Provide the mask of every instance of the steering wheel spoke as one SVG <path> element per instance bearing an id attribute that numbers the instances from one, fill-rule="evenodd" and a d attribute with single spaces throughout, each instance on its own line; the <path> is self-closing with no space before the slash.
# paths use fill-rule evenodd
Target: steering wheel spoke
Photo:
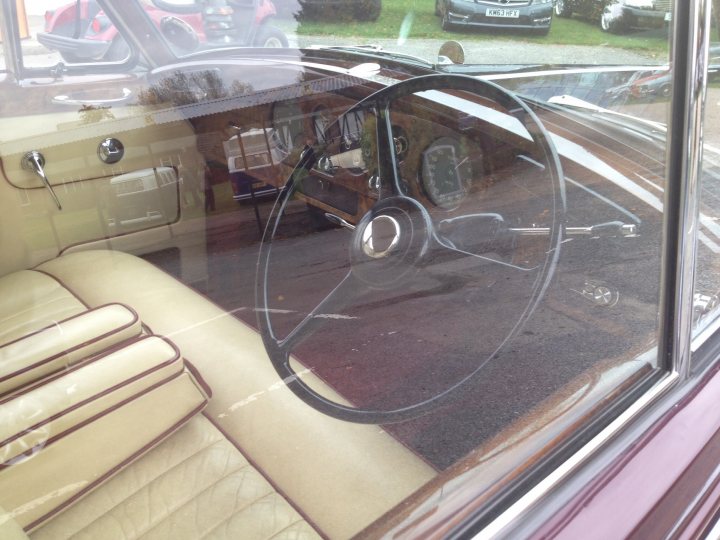
<path id="1" fill-rule="evenodd" d="M 305 339 L 320 329 L 329 320 L 343 317 L 342 311 L 358 297 L 365 286 L 361 281 L 357 279 L 351 269 L 333 290 L 329 292 L 311 312 L 307 314 L 299 324 L 283 339 L 277 343 L 279 349 L 289 355 L 293 349 Z"/>
<path id="2" fill-rule="evenodd" d="M 521 272 L 528 272 L 536 270 L 539 262 L 531 262 L 525 265 L 514 264 L 508 260 L 504 260 L 489 254 L 500 251 L 511 251 L 514 241 L 515 234 L 513 230 L 507 227 L 502 217 L 496 213 L 476 213 L 462 215 L 458 217 L 443 219 L 434 224 L 434 231 L 433 238 L 436 245 L 435 249 L 447 250 L 455 253 L 459 256 L 469 256 L 485 262 Z"/>
<path id="3" fill-rule="evenodd" d="M 397 149 L 391 118 L 390 101 L 378 103 L 377 145 L 378 153 L 378 164 L 380 180 L 380 199 L 390 196 L 395 196 L 401 194 L 398 164 Z"/>

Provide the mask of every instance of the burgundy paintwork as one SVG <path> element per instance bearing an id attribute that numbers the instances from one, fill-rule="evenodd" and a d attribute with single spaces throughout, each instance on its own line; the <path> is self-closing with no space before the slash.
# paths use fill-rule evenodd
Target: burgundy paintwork
<path id="1" fill-rule="evenodd" d="M 640 434 L 631 431 L 624 436 L 628 449 L 574 496 L 570 502 L 553 514 L 534 536 L 538 538 L 573 538 L 586 537 L 587 531 L 593 531 L 594 538 L 656 538 L 672 536 L 676 533 L 682 537 L 698 537 L 712 521 L 720 502 L 720 411 L 717 402 L 720 391 L 720 368 L 715 367 L 708 375 L 657 419 L 650 429 Z"/>

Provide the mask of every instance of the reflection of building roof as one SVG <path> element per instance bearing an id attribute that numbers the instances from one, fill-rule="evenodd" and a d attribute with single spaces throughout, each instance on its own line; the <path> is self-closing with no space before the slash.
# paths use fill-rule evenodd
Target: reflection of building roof
<path id="1" fill-rule="evenodd" d="M 281 87 L 258 91 L 242 95 L 227 97 L 176 107 L 167 112 L 173 116 L 179 114 L 186 118 L 192 118 L 279 102 L 292 100 L 317 94 L 332 92 L 343 89 L 366 84 L 366 80 L 348 75 L 334 75 L 307 81 L 303 81 Z M 164 111 L 160 111 L 154 115 L 162 122 Z"/>

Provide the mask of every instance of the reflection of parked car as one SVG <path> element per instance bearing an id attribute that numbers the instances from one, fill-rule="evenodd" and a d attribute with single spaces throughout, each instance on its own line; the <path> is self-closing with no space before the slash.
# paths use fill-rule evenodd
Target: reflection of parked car
<path id="1" fill-rule="evenodd" d="M 514 28 L 530 30 L 544 35 L 549 32 L 552 20 L 552 0 L 537 0 L 532 2 L 502 1 L 484 1 L 480 3 L 466 0 L 435 0 L 435 14 L 441 17 L 441 25 L 444 30 L 449 30 L 455 27 Z"/>
<path id="2" fill-rule="evenodd" d="M 555 13 L 562 17 L 569 17 L 576 14 L 598 21 L 602 30 L 607 32 L 620 33 L 633 28 L 661 28 L 670 21 L 671 5 L 671 0 L 557 0 L 555 4 Z"/>
<path id="3" fill-rule="evenodd" d="M 636 81 L 651 75 L 654 72 L 650 70 L 640 70 L 633 73 L 621 84 L 613 86 L 604 90 L 604 96 L 607 104 L 625 103 L 630 97 L 631 93 L 631 85 Z"/>
<path id="4" fill-rule="evenodd" d="M 128 47 L 109 18 L 101 9 L 95 0 L 78 0 L 54 10 L 48 10 L 45 14 L 45 31 L 37 35 L 38 41 L 49 49 L 59 51 L 64 60 L 71 63 L 94 61 L 116 61 L 124 59 L 128 52 Z M 265 47 L 287 47 L 287 39 L 282 31 L 269 24 L 269 20 L 276 12 L 271 0 L 261 0 L 257 2 L 244 2 L 245 9 L 238 4 L 206 8 L 204 12 L 205 21 L 199 10 L 180 13 L 166 11 L 148 3 L 143 4 L 145 11 L 159 29 L 170 20 L 176 23 L 174 33 L 179 28 L 185 29 L 187 33 L 194 34 L 200 43 L 215 40 L 226 41 L 230 33 L 243 44 Z M 253 25 L 244 21 L 253 20 L 246 16 L 246 9 L 253 9 L 255 16 Z"/>
<path id="5" fill-rule="evenodd" d="M 650 70 L 639 70 L 633 73 L 623 84 L 612 87 L 605 90 L 605 96 L 608 102 L 618 104 L 631 99 L 640 100 L 644 99 L 648 100 L 658 98 L 669 98 L 672 91 L 672 72 L 668 66 L 660 69 Z M 710 46 L 708 68 L 708 76 L 712 80 L 716 77 L 718 70 L 718 45 Z"/>
<path id="6" fill-rule="evenodd" d="M 645 99 L 655 97 L 661 97 L 666 98 L 670 96 L 672 88 L 671 71 L 667 69 L 653 71 L 650 75 L 638 79 L 632 82 L 629 87 L 631 96 L 636 99 Z"/>
<path id="7" fill-rule="evenodd" d="M 108 210 L 109 214 L 108 225 L 109 229 L 118 234 L 125 232 L 138 230 L 160 224 L 178 220 L 178 206 L 177 185 L 178 181 L 175 169 L 168 167 L 157 167 L 134 171 L 113 177 L 110 181 L 110 194 L 108 198 Z"/>
<path id="8" fill-rule="evenodd" d="M 222 143 L 227 162 L 227 169 L 230 174 L 230 180 L 233 193 L 233 199 L 237 201 L 263 194 L 276 193 L 276 188 L 258 181 L 248 173 L 252 171 L 258 176 L 258 170 L 276 166 L 282 162 L 288 155 L 279 139 L 276 131 L 272 127 L 263 129 L 252 129 L 239 135 L 237 134 Z M 254 188 L 254 183 L 259 183 L 258 188 Z"/>

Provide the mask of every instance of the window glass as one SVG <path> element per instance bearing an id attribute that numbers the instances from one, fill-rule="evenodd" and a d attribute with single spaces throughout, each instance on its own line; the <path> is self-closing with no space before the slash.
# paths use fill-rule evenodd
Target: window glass
<path id="1" fill-rule="evenodd" d="M 720 249 L 717 235 L 720 231 L 717 228 L 719 199 L 717 191 L 719 178 L 717 173 L 720 155 L 720 125 L 717 118 L 717 111 L 719 102 L 717 72 L 720 67 L 720 61 L 717 45 L 711 45 L 708 66 L 708 81 L 703 130 L 704 138 L 702 172 L 700 183 L 700 209 L 698 237 L 698 257 L 694 298 L 693 320 L 695 333 L 698 334 L 717 320 L 719 302 L 717 280 L 718 256 Z"/>
<path id="2" fill-rule="evenodd" d="M 138 312 L 144 334 L 158 333 L 175 344 L 203 395 L 212 390 L 202 421 L 216 424 L 212 437 L 232 440 L 245 454 L 327 537 L 351 537 L 403 502 L 432 505 L 434 491 L 452 483 L 489 498 L 561 452 L 576 449 L 591 429 L 609 421 L 610 409 L 664 374 L 656 356 L 670 81 L 670 0 L 580 1 L 336 0 L 126 0 L 115 2 L 112 22 L 95 0 L 27 2 L 17 21 L 25 67 L 75 66 L 51 80 L 28 71 L 0 90 L 0 197 L 5 234 L 0 230 L 0 283 L 40 264 L 49 274 L 71 261 L 85 261 L 57 279 L 89 306 L 120 303 Z M 707 131 L 698 293 L 715 307 L 714 262 L 718 248 L 712 207 L 713 128 Z M 98 66 L 129 57 L 131 43 L 148 43 L 147 60 L 129 71 L 98 71 Z M 714 82 L 710 87 L 708 116 L 715 108 Z M 374 525 L 384 532 L 394 518 Z"/>
<path id="3" fill-rule="evenodd" d="M 59 61 L 66 64 L 116 62 L 123 60 L 129 55 L 129 49 L 123 37 L 95 0 L 43 0 L 36 2 L 19 3 L 18 17 L 21 24 L 21 44 L 25 66 L 36 68 L 55 66 Z"/>
<path id="4" fill-rule="evenodd" d="M 553 15 L 550 32 L 538 16 L 522 34 L 472 29 L 468 23 L 489 19 L 511 25 L 528 24 L 524 9 L 438 1 L 436 15 L 431 5 L 385 2 L 376 23 L 370 1 L 360 7 L 277 2 L 277 26 L 302 47 L 338 53 L 360 47 L 368 56 L 343 62 L 351 77 L 310 72 L 289 73 L 286 66 L 255 71 L 222 69 L 223 96 L 234 95 L 229 86 L 242 80 L 245 103 L 270 89 L 280 96 L 271 103 L 219 112 L 195 122 L 200 138 L 224 141 L 211 156 L 215 212 L 248 220 L 233 237 L 222 231 L 223 258 L 231 245 L 248 277 L 259 263 L 257 280 L 241 279 L 208 252 L 209 296 L 269 338 L 276 368 L 292 355 L 286 378 L 312 371 L 343 399 L 318 392 L 331 413 L 350 421 L 377 416 L 392 434 L 442 471 L 490 440 L 514 440 L 520 420 L 534 413 L 544 422 L 568 422 L 598 408 L 602 399 L 648 374 L 657 366 L 653 351 L 656 336 L 667 113 L 671 91 L 668 46 L 669 2 L 651 12 L 628 1 L 598 12 L 581 2 L 535 3 Z M 374 141 L 384 118 L 373 103 L 354 105 L 381 85 L 406 77 L 369 64 L 390 59 L 443 72 L 475 75 L 524 97 L 537 119 L 506 103 L 483 84 L 467 94 L 441 86 L 392 99 L 388 109 L 399 177 L 390 181 Z M 427 241 L 428 254 L 408 256 L 384 268 L 385 249 L 396 250 L 393 238 L 406 226 Z M 441 37 L 459 41 L 464 65 L 437 64 Z M 358 231 L 373 222 L 384 231 L 378 254 L 363 252 Z M 292 52 L 293 62 L 314 61 L 324 52 Z M 253 231 L 257 204 L 261 228 L 270 223 L 263 244 Z M 194 52 L 222 47 L 222 41 L 202 38 Z M 186 3 L 156 2 L 159 7 L 184 13 Z M 378 269 L 363 270 L 359 259 L 375 257 Z M 397 411 L 415 408 L 423 414 L 407 421 Z M 560 164 L 543 151 L 544 140 L 558 152 Z M 285 185 L 287 200 L 271 209 L 278 192 Z M 230 190 L 246 206 L 228 207 Z M 250 189 L 270 194 L 252 203 Z M 291 173 L 304 151 L 307 159 L 299 172 Z M 400 209 L 390 210 L 395 196 L 404 198 Z M 300 383 L 298 393 L 309 395 L 315 390 Z M 227 2 L 238 13 L 243 5 Z M 541 124 L 537 137 L 528 133 Z"/>

